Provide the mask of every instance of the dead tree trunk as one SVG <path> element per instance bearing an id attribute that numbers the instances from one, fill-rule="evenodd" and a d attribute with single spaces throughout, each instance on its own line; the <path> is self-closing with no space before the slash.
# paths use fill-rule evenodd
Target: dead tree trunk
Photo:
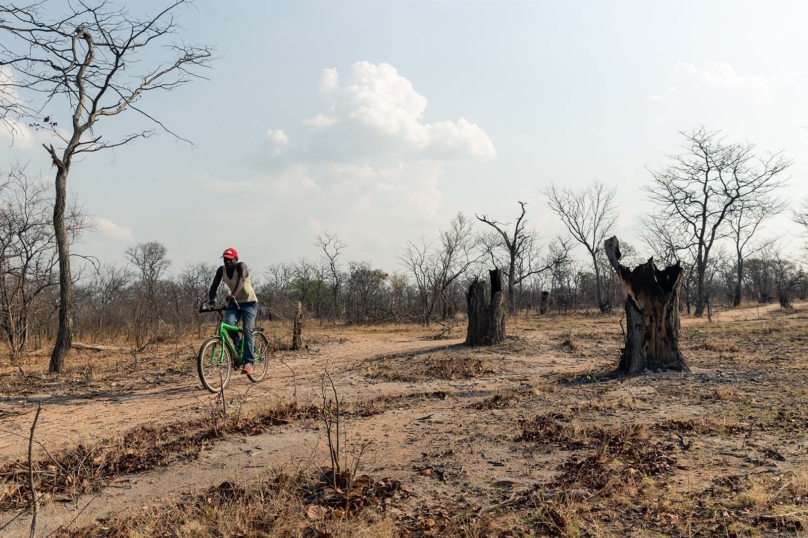
<path id="1" fill-rule="evenodd" d="M 299 350 L 303 348 L 302 333 L 303 318 L 302 307 L 302 303 L 298 301 L 296 310 L 294 315 L 293 324 L 292 342 L 291 349 L 294 350 Z"/>
<path id="2" fill-rule="evenodd" d="M 654 370 L 666 370 L 689 371 L 689 367 L 679 351 L 678 343 L 680 326 L 679 311 L 679 298 L 682 270 L 679 264 L 667 267 L 663 270 L 657 269 L 652 258 L 631 270 L 619 263 L 621 256 L 618 239 L 613 237 L 605 241 L 605 251 L 611 263 L 621 280 L 625 304 L 627 326 L 624 352 L 619 362 L 618 371 L 626 375 L 637 374 L 647 369 Z"/>
<path id="3" fill-rule="evenodd" d="M 548 310 L 548 301 L 549 291 L 542 291 L 541 294 L 540 306 L 539 310 L 539 314 L 543 315 L 547 314 Z"/>
<path id="4" fill-rule="evenodd" d="M 502 273 L 500 269 L 489 271 L 491 286 L 491 299 L 489 304 L 486 297 L 486 283 L 476 279 L 471 284 L 467 293 L 468 317 L 468 326 L 466 344 L 472 346 L 497 344 L 505 340 L 505 318 Z"/>

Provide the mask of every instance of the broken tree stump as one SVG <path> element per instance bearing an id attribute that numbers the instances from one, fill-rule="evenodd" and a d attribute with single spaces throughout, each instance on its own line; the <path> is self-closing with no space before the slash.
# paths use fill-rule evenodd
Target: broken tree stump
<path id="1" fill-rule="evenodd" d="M 660 270 L 655 266 L 652 256 L 645 264 L 639 265 L 632 270 L 620 264 L 621 254 L 617 237 L 611 237 L 604 242 L 605 251 L 621 282 L 625 301 L 626 328 L 625 345 L 618 367 L 618 372 L 627 375 L 637 374 L 646 370 L 666 370 L 689 371 L 689 367 L 680 352 L 678 343 L 680 330 L 679 303 L 682 269 L 678 263 Z"/>
<path id="2" fill-rule="evenodd" d="M 467 293 L 468 323 L 466 345 L 475 346 L 496 344 L 505 340 L 505 321 L 504 298 L 502 278 L 502 273 L 499 268 L 488 272 L 491 284 L 491 295 L 489 303 L 486 296 L 486 282 L 475 279 L 470 285 Z"/>

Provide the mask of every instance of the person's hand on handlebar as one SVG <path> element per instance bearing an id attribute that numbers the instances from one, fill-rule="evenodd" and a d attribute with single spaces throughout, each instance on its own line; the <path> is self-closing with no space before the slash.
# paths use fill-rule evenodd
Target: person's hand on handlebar
<path id="1" fill-rule="evenodd" d="M 209 300 L 208 303 L 211 309 L 215 308 L 216 306 L 216 301 L 214 298 L 213 300 Z"/>
<path id="2" fill-rule="evenodd" d="M 228 295 L 225 299 L 226 303 L 230 304 L 231 303 L 235 302 L 235 297 L 232 295 Z"/>

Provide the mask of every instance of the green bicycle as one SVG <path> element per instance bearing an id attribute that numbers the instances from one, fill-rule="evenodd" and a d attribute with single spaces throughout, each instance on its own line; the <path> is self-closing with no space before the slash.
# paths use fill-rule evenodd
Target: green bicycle
<path id="1" fill-rule="evenodd" d="M 219 320 L 215 336 L 207 339 L 200 348 L 197 359 L 198 373 L 203 386 L 212 393 L 220 393 L 229 381 L 232 369 L 240 367 L 243 363 L 243 357 L 246 338 L 241 337 L 241 343 L 237 351 L 229 336 L 228 331 L 243 333 L 243 329 L 224 322 L 224 313 L 229 307 L 209 308 L 206 303 L 201 303 L 199 313 L 215 312 L 219 314 Z M 261 328 L 255 327 L 254 332 L 254 370 L 246 376 L 254 383 L 262 381 L 267 374 L 269 359 L 269 343 Z M 239 304 L 234 302 L 237 309 Z"/>

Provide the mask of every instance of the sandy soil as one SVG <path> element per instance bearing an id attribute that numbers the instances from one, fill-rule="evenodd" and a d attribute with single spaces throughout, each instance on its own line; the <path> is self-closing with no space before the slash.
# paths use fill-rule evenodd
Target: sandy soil
<path id="1" fill-rule="evenodd" d="M 764 342 L 741 329 L 783 323 L 775 306 L 718 312 L 712 325 L 703 320 L 683 319 L 683 348 L 693 370 L 690 374 L 660 373 L 609 384 L 562 383 L 583 373 L 608 371 L 615 366 L 622 342 L 618 316 L 581 316 L 520 320 L 510 324 L 510 340 L 499 348 L 470 350 L 460 345 L 462 339 L 425 340 L 422 328 L 347 330 L 300 353 L 278 352 L 266 381 L 253 386 L 243 377 L 236 377 L 227 388 L 232 403 L 246 398 L 254 407 L 295 398 L 303 403 L 320 401 L 322 373 L 328 367 L 344 403 L 384 396 L 428 394 L 367 418 L 351 417 L 344 422 L 351 442 L 373 441 L 361 464 L 362 472 L 399 479 L 412 496 L 398 508 L 406 512 L 434 498 L 485 506 L 507 499 L 510 491 L 549 481 L 571 452 L 567 449 L 546 450 L 518 441 L 521 421 L 539 413 L 558 412 L 577 424 L 619 425 L 637 421 L 651 425 L 671 419 L 684 420 L 723 415 L 729 423 L 789 404 L 776 399 L 786 393 L 805 398 L 806 360 L 802 342 Z M 98 364 L 96 373 L 64 380 L 39 392 L 36 374 L 17 382 L 14 370 L 6 370 L 6 386 L 0 385 L 0 460 L 24 458 L 33 410 L 39 400 L 43 407 L 36 437 L 51 451 L 113 437 L 140 425 L 174 423 L 205 417 L 215 403 L 198 382 L 192 350 L 201 340 L 157 350 L 135 372 L 120 364 L 124 359 L 108 354 L 70 356 L 69 361 Z M 312 419 L 274 427 L 260 436 L 231 435 L 212 444 L 195 460 L 181 460 L 145 473 L 118 477 L 105 489 L 67 502 L 47 502 L 40 511 L 38 534 L 45 536 L 60 527 L 81 525 L 160 504 L 225 481 L 250 480 L 271 469 L 325 461 L 324 437 L 319 423 Z M 690 448 L 678 452 L 679 469 L 670 486 L 682 490 L 737 471 L 739 438 L 711 434 L 692 438 Z M 806 434 L 786 439 L 773 431 L 750 432 L 742 442 L 745 452 L 775 448 L 786 460 L 775 464 L 781 474 L 808 469 Z M 389 380 L 408 376 L 416 363 L 430 357 L 480 360 L 484 370 L 472 378 Z M 504 392 L 516 395 L 508 405 L 473 410 L 472 406 Z M 9 536 L 27 536 L 28 517 L 23 516 L 2 532 Z M 772 370 L 772 362 L 795 373 L 789 380 Z M 0 527 L 18 512 L 0 513 Z M 728 405 L 743 399 L 743 411 Z M 680 442 L 670 433 L 669 443 Z"/>

